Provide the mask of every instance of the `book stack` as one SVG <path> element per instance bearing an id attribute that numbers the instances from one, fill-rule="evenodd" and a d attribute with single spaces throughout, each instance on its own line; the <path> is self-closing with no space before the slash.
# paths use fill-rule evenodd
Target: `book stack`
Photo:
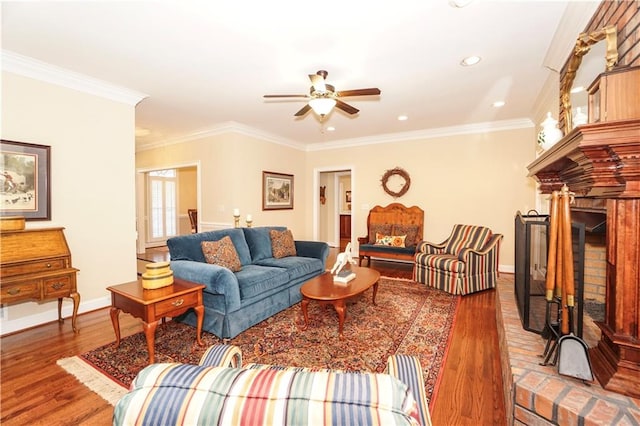
<path id="1" fill-rule="evenodd" d="M 337 274 L 333 276 L 334 283 L 338 283 L 345 284 L 349 282 L 354 279 L 355 279 L 356 275 L 352 270 L 342 270 Z"/>

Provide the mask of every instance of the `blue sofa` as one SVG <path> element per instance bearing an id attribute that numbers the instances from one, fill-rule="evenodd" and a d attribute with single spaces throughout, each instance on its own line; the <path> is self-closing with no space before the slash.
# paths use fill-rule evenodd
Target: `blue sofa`
<path id="1" fill-rule="evenodd" d="M 206 285 L 203 292 L 204 314 L 203 329 L 221 338 L 233 338 L 243 331 L 260 322 L 293 305 L 301 300 L 300 288 L 303 283 L 325 271 L 329 248 L 326 243 L 311 241 L 295 241 L 296 255 L 277 259 L 273 257 L 270 233 L 272 229 L 282 231 L 287 227 L 258 227 L 254 228 L 233 228 L 199 233 L 170 238 L 167 242 L 170 254 L 170 264 L 175 277 Z M 235 248 L 242 266 L 240 271 L 234 272 L 224 267 L 207 263 L 201 247 L 202 241 L 217 241 L 228 235 Z M 196 314 L 191 310 L 175 319 L 196 326 Z"/>

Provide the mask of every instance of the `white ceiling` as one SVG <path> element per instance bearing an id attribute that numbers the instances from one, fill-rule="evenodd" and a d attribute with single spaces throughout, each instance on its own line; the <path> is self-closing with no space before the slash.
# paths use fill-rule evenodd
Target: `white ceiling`
<path id="1" fill-rule="evenodd" d="M 217 1 L 140 1 L 2 2 L 2 49 L 149 95 L 136 106 L 136 127 L 151 130 L 149 135 L 137 138 L 138 148 L 171 142 L 231 125 L 301 146 L 454 126 L 530 118 L 540 90 L 551 72 L 545 65 L 553 38 L 576 6 L 568 1 L 507 1 L 477 0 L 462 8 L 452 7 L 447 0 L 398 0 L 391 2 L 332 0 L 313 2 L 294 0 L 259 1 L 225 0 Z M 307 94 L 310 86 L 308 75 L 322 69 L 329 71 L 327 81 L 340 90 L 377 87 L 383 92 L 380 96 L 344 98 L 361 112 L 353 117 L 334 109 L 323 124 L 337 128 L 334 132 L 323 131 L 323 125 L 312 112 L 299 119 L 292 115 L 304 105 L 304 99 L 264 100 L 262 94 Z M 480 55 L 483 61 L 472 67 L 460 67 L 460 60 L 469 55 Z M 591 16 L 598 2 L 580 2 L 584 16 Z M 563 63 L 570 51 L 571 39 L 560 54 Z M 586 22 L 578 22 L 578 29 L 570 29 L 573 41 Z M 493 101 L 506 101 L 503 108 L 492 108 Z M 408 121 L 397 121 L 399 114 L 408 114 Z"/>

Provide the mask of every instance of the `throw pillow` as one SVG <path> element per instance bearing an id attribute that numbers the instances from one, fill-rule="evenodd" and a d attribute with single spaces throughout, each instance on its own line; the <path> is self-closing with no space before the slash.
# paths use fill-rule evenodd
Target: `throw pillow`
<path id="1" fill-rule="evenodd" d="M 216 241 L 202 241 L 201 245 L 203 253 L 207 263 L 216 265 L 230 269 L 233 273 L 241 270 L 242 266 L 236 250 L 230 237 L 226 236 L 221 239 Z"/>
<path id="2" fill-rule="evenodd" d="M 406 235 L 405 246 L 410 247 L 417 245 L 420 242 L 421 236 L 418 235 L 419 226 L 411 224 L 394 224 L 392 230 L 391 235 Z"/>
<path id="3" fill-rule="evenodd" d="M 290 256 L 296 256 L 296 251 L 294 239 L 291 231 L 287 229 L 283 231 L 274 230 L 270 230 L 270 235 L 272 243 L 272 247 L 273 257 L 277 259 Z"/>
<path id="4" fill-rule="evenodd" d="M 383 235 L 390 235 L 392 230 L 392 224 L 372 224 L 369 228 L 369 244 L 376 244 L 376 234 L 379 233 Z"/>
<path id="5" fill-rule="evenodd" d="M 378 233 L 376 235 L 376 240 L 375 245 L 383 245 L 397 247 L 405 247 L 405 243 L 406 235 L 397 236 L 391 235 L 385 235 Z"/>

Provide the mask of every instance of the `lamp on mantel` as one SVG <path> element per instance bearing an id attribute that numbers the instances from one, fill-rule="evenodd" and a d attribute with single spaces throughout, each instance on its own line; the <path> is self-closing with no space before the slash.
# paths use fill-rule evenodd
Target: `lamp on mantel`
<path id="1" fill-rule="evenodd" d="M 331 112 L 331 111 L 336 104 L 336 100 L 332 98 L 328 97 L 317 97 L 319 98 L 314 98 L 309 101 L 309 105 L 313 110 L 317 114 L 322 118 Z"/>

